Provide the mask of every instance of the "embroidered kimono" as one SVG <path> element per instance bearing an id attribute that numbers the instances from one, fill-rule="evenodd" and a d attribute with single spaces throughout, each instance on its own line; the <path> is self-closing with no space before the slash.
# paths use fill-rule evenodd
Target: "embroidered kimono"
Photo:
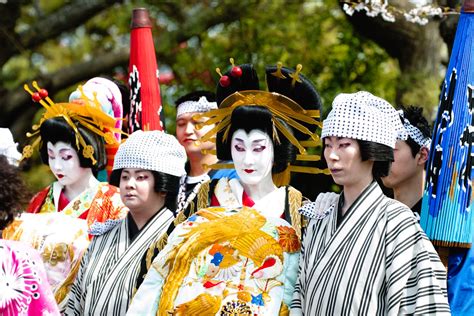
<path id="1" fill-rule="evenodd" d="M 54 205 L 58 205 L 59 195 L 62 189 L 56 181 L 52 186 L 42 191 L 31 200 L 30 209 L 38 214 L 23 213 L 20 218 L 14 221 L 3 233 L 3 238 L 7 239 L 23 241 L 29 244 L 40 252 L 47 272 L 47 276 L 61 310 L 64 310 L 67 300 L 67 295 L 77 273 L 82 255 L 87 248 L 91 235 L 101 234 L 115 226 L 127 214 L 127 208 L 123 205 L 117 188 L 105 183 L 99 183 L 97 187 L 92 188 L 83 192 L 59 212 Z"/>
<path id="2" fill-rule="evenodd" d="M 200 189 L 192 202 L 187 204 L 184 210 L 180 211 L 173 222 L 159 241 L 152 246 L 144 257 L 146 258 L 155 257 L 162 248 L 167 242 L 168 237 L 178 225 L 194 214 L 196 209 L 202 209 L 211 206 L 222 206 L 233 208 L 239 208 L 243 206 L 253 207 L 263 214 L 273 217 L 282 217 L 291 224 L 296 231 L 297 236 L 301 239 L 302 231 L 306 224 L 298 211 L 302 204 L 303 200 L 302 194 L 297 190 L 289 186 L 280 188 L 271 194 L 265 197 L 256 204 L 247 197 L 242 186 L 237 178 L 228 178 L 225 177 L 211 181 L 204 182 L 200 184 Z M 151 264 L 150 260 L 142 260 L 140 275 L 144 276 L 150 268 Z M 140 276 L 135 287 L 138 288 L 143 280 Z M 233 176 L 232 172 L 229 176 Z M 215 204 L 212 204 L 213 200 Z"/>
<path id="3" fill-rule="evenodd" d="M 173 220 L 173 214 L 168 208 L 162 208 L 144 227 L 133 236 L 131 236 L 135 224 L 129 216 L 111 230 L 103 235 L 94 237 L 82 259 L 79 272 L 71 289 L 71 293 L 66 312 L 67 315 L 124 315 L 128 307 L 139 272 L 140 260 L 147 251 L 164 233 Z"/>
<path id="4" fill-rule="evenodd" d="M 197 207 L 181 212 L 177 217 L 177 224 L 181 223 L 194 213 L 194 211 L 212 206 L 221 206 L 235 208 L 246 206 L 256 208 L 262 213 L 274 217 L 282 217 L 294 227 L 299 237 L 305 225 L 303 218 L 297 211 L 302 206 L 303 198 L 301 192 L 289 186 L 281 187 L 271 195 L 265 197 L 256 204 L 248 198 L 238 178 L 223 178 L 203 183 L 193 203 Z"/>
<path id="5" fill-rule="evenodd" d="M 48 282 L 42 261 L 38 253 L 26 244 L 19 242 L 0 239 L 0 315 L 20 315 L 18 316 L 29 315 L 33 316 L 40 315 L 59 315 L 59 310 Z"/>
<path id="6" fill-rule="evenodd" d="M 244 207 L 242 209 L 222 208 L 209 208 L 201 210 L 177 227 L 168 239 L 168 243 L 155 259 L 149 272 L 133 299 L 127 315 L 168 315 L 169 311 L 176 315 L 277 315 L 281 312 L 288 312 L 296 279 L 300 242 L 295 230 L 283 219 L 263 216 L 255 209 Z"/>
<path id="7" fill-rule="evenodd" d="M 195 177 L 187 176 L 181 179 L 179 195 L 178 193 L 177 213 L 182 212 L 187 215 L 193 214 L 200 209 L 209 206 L 208 196 L 209 192 L 209 181 L 214 179 L 217 184 L 218 179 L 224 178 L 231 179 L 238 178 L 236 171 L 232 169 L 222 169 L 220 170 L 211 170 L 206 174 Z M 189 173 L 189 164 L 186 169 Z M 198 193 L 200 202 L 197 204 L 198 197 Z"/>
<path id="8" fill-rule="evenodd" d="M 72 201 L 67 202 L 64 208 L 60 207 L 63 198 L 61 193 L 63 188 L 58 182 L 54 183 L 36 194 L 32 199 L 27 210 L 28 213 L 44 213 L 61 212 L 69 216 L 86 219 L 91 235 L 100 235 L 107 231 L 117 224 L 127 214 L 127 209 L 123 204 L 121 200 L 118 188 L 106 183 L 100 183 L 96 186 L 84 191 Z"/>
<path id="9" fill-rule="evenodd" d="M 291 315 L 363 315 L 450 314 L 446 289 L 446 272 L 436 252 L 407 206 L 384 196 L 377 182 L 372 182 L 350 207 L 341 222 L 337 225 L 338 209 L 333 207 L 328 211 L 313 217 L 309 223 L 303 242 L 298 279 L 291 308 Z"/>

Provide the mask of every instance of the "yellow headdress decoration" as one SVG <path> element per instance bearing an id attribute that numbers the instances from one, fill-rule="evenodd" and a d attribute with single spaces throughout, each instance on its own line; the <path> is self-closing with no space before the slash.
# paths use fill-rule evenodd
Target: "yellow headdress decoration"
<path id="1" fill-rule="evenodd" d="M 39 87 L 36 81 L 33 81 L 32 85 L 36 91 L 34 93 L 26 83 L 23 88 L 32 96 L 33 101 L 38 102 L 43 106 L 45 110 L 38 124 L 32 125 L 32 132 L 27 133 L 27 137 L 35 138 L 31 145 L 24 146 L 22 159 L 31 157 L 33 151 L 41 142 L 40 127 L 46 120 L 57 117 L 63 118 L 75 133 L 76 143 L 78 149 L 82 148 L 82 155 L 86 158 L 91 159 L 93 165 L 97 163 L 94 157 L 94 150 L 92 146 L 87 144 L 79 131 L 78 126 L 80 125 L 103 138 L 107 144 L 114 144 L 118 142 L 114 137 L 113 133 L 121 133 L 123 132 L 115 127 L 116 119 L 103 112 L 99 102 L 94 94 L 94 100 L 90 100 L 82 91 L 82 86 L 77 87 L 82 95 L 81 99 L 84 100 L 84 104 L 72 103 L 55 103 L 50 99 L 46 90 Z"/>
<path id="2" fill-rule="evenodd" d="M 226 97 L 219 105 L 218 109 L 195 115 L 195 119 L 208 118 L 208 120 L 198 125 L 197 128 L 201 128 L 206 125 L 216 124 L 216 126 L 201 137 L 200 142 L 211 141 L 216 142 L 215 135 L 220 132 L 224 132 L 223 137 L 223 142 L 231 135 L 228 135 L 231 126 L 231 119 L 232 113 L 237 107 L 244 106 L 262 106 L 267 108 L 271 112 L 274 129 L 273 138 L 276 143 L 279 143 L 278 134 L 276 130 L 280 131 L 299 151 L 296 160 L 303 161 L 319 161 L 321 157 L 318 155 L 308 153 L 307 148 L 321 146 L 321 139 L 316 133 L 317 127 L 322 128 L 322 123 L 316 119 L 320 119 L 320 110 L 306 110 L 299 104 L 287 96 L 278 93 L 259 90 L 246 90 L 235 92 Z M 278 62 L 276 71 L 267 70 L 267 82 L 269 81 L 268 76 L 273 76 L 272 80 L 288 80 L 287 85 L 294 87 L 297 83 L 301 84 L 302 80 L 300 73 L 302 66 L 298 65 L 297 69 L 293 73 L 289 72 L 287 68 L 282 68 L 282 64 Z M 321 173 L 329 174 L 327 169 L 321 169 L 313 167 L 290 165 L 287 170 L 289 172 L 299 172 L 317 174 Z M 217 71 L 221 76 L 220 85 L 225 88 L 231 85 L 232 77 L 242 77 L 242 70 L 235 71 L 236 66 L 232 62 L 233 68 L 228 75 L 221 75 L 219 69 Z M 296 138 L 279 120 L 279 119 L 285 122 L 301 135 L 306 135 L 308 139 L 300 140 Z M 233 168 L 233 164 L 220 163 L 208 166 L 209 168 L 218 169 Z M 286 72 L 287 76 L 283 74 L 282 69 Z"/>

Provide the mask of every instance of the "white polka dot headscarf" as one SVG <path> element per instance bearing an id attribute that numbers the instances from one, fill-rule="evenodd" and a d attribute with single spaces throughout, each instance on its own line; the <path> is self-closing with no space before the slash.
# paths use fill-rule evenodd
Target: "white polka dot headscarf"
<path id="1" fill-rule="evenodd" d="M 195 101 L 189 100 L 179 104 L 177 107 L 177 111 L 176 116 L 178 117 L 183 114 L 188 113 L 204 113 L 214 109 L 217 109 L 218 107 L 216 102 L 209 102 L 206 97 L 207 96 L 201 96 L 198 101 Z"/>
<path id="2" fill-rule="evenodd" d="M 429 149 L 431 145 L 431 141 L 432 141 L 430 137 L 425 137 L 421 131 L 416 127 L 411 124 L 409 120 L 404 117 L 404 113 L 403 110 L 399 110 L 398 113 L 400 117 L 403 122 L 403 125 L 407 133 L 407 135 L 411 137 L 415 143 L 416 143 L 421 147 L 425 147 Z M 402 139 L 405 140 L 407 139 Z"/>
<path id="3" fill-rule="evenodd" d="M 185 170 L 186 154 L 184 148 L 180 145 L 175 137 L 160 131 L 144 131 L 138 130 L 130 135 L 128 139 L 123 143 L 120 146 L 115 157 L 113 170 L 128 168 L 142 169 L 156 171 L 180 177 L 185 174 Z"/>
<path id="4" fill-rule="evenodd" d="M 388 102 L 365 91 L 349 94 L 340 94 L 333 100 L 332 109 L 323 123 L 322 138 L 331 136 L 342 137 L 374 142 L 386 145 L 392 148 L 395 148 L 396 139 L 406 139 L 407 135 L 397 112 Z"/>

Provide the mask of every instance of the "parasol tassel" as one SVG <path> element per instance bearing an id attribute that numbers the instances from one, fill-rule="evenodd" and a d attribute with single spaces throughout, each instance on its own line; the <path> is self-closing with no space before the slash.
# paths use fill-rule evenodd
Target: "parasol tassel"
<path id="1" fill-rule="evenodd" d="M 131 26 L 129 75 L 130 97 L 129 132 L 131 133 L 137 130 L 163 130 L 163 124 L 161 120 L 162 105 L 160 91 L 158 70 L 154 45 L 152 35 L 152 24 L 147 9 L 143 8 L 133 9 Z"/>

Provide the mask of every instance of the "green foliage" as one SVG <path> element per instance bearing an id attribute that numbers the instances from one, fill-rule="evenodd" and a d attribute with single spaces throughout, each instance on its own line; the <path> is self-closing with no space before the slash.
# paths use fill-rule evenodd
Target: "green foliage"
<path id="1" fill-rule="evenodd" d="M 397 65 L 383 50 L 373 43 L 355 36 L 351 26 L 340 12 L 336 1 L 287 2 L 277 1 L 248 1 L 250 8 L 238 22 L 218 26 L 188 41 L 186 47 L 179 50 L 172 66 L 178 80 L 178 95 L 203 86 L 212 89 L 219 76 L 213 71 L 216 67 L 225 68 L 229 66 L 229 57 L 233 57 L 237 63 L 253 63 L 262 75 L 264 66 L 279 61 L 290 67 L 294 67 L 300 62 L 303 66 L 303 73 L 313 80 L 323 99 L 325 114 L 330 108 L 331 102 L 338 93 L 368 90 L 389 100 L 394 102 L 396 81 L 399 74 Z M 214 82 L 209 82 L 209 70 L 214 78 Z"/>
<path id="2" fill-rule="evenodd" d="M 157 49 L 164 57 L 157 59 L 161 70 L 170 69 L 176 78 L 170 85 L 161 87 L 167 131 L 174 134 L 175 122 L 174 101 L 180 96 L 197 89 L 214 90 L 219 76 L 214 72 L 216 67 L 223 69 L 230 66 L 229 57 L 233 57 L 237 63 L 254 63 L 263 82 L 264 66 L 281 61 L 285 66 L 294 67 L 298 64 L 303 64 L 303 73 L 314 82 L 323 100 L 325 114 L 329 111 L 332 100 L 338 93 L 368 90 L 393 103 L 399 71 L 397 63 L 375 44 L 354 34 L 352 27 L 340 9 L 337 1 L 331 0 L 286 1 L 256 0 L 197 1 L 193 0 L 174 2 L 159 2 L 151 1 L 125 1 L 121 4 L 112 5 L 79 27 L 47 41 L 33 51 L 25 51 L 10 60 L 0 71 L 4 87 L 12 88 L 39 75 L 58 71 L 67 66 L 110 52 L 129 49 L 129 31 L 131 12 L 134 7 L 146 6 L 150 11 L 154 25 L 153 32 Z M 69 2 L 59 0 L 51 1 L 37 1 L 37 7 L 30 3 L 23 6 L 21 19 L 18 23 L 18 29 L 23 29 Z M 236 6 L 242 8 L 239 19 L 209 27 L 202 25 L 196 18 L 205 14 L 221 14 Z M 181 43 L 168 41 L 158 41 L 163 33 L 179 31 L 184 23 L 191 24 L 196 35 Z M 49 172 L 42 166 L 28 173 L 29 182 L 34 182 L 36 188 L 44 185 L 42 179 L 52 180 L 44 175 Z M 126 77 L 128 65 L 123 64 L 102 75 Z M 74 87 L 69 87 L 67 91 L 53 92 L 55 101 L 65 100 Z"/>

